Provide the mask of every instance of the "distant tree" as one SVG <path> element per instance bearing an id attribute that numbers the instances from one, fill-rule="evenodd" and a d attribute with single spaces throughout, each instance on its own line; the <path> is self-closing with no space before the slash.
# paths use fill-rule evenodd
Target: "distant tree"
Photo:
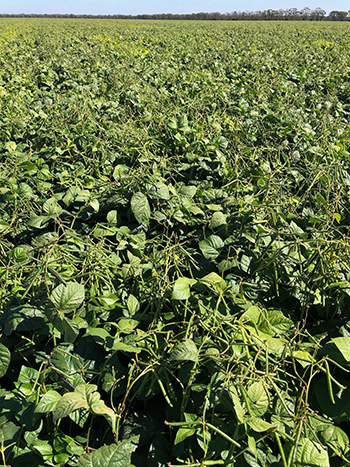
<path id="1" fill-rule="evenodd" d="M 343 11 L 334 10 L 329 13 L 329 19 L 333 21 L 344 21 L 348 15 L 348 12 L 344 11 Z"/>

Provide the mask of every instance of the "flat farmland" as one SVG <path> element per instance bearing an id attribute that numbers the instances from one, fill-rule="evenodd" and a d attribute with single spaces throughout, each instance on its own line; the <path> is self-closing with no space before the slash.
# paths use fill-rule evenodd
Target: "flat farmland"
<path id="1" fill-rule="evenodd" d="M 238 467 L 338 467 L 350 465 L 350 147 L 350 24 L 338 22 L 131 21 L 66 19 L 0 19 L 0 426 L 2 466 L 20 467 L 118 467 L 215 466 Z"/>

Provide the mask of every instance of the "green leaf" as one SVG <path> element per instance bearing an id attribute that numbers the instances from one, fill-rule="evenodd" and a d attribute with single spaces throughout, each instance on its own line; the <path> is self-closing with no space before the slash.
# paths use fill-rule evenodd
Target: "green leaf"
<path id="1" fill-rule="evenodd" d="M 262 432 L 267 431 L 271 429 L 275 428 L 275 426 L 260 418 L 250 418 L 246 420 L 246 421 L 251 428 L 255 431 L 258 432 Z"/>
<path id="2" fill-rule="evenodd" d="M 210 221 L 209 226 L 212 229 L 219 227 L 221 225 L 227 224 L 226 223 L 226 215 L 219 211 L 220 212 L 214 212 L 214 213 Z"/>
<path id="3" fill-rule="evenodd" d="M 53 449 L 49 442 L 44 440 L 38 439 L 33 443 L 32 448 L 33 448 L 40 453 L 44 461 L 51 461 L 53 454 Z"/>
<path id="4" fill-rule="evenodd" d="M 46 227 L 49 222 L 51 218 L 50 216 L 37 216 L 30 219 L 29 219 L 28 224 L 31 228 L 32 227 L 39 229 Z"/>
<path id="5" fill-rule="evenodd" d="M 195 284 L 197 281 L 194 279 L 182 277 L 181 277 L 176 280 L 174 286 L 172 295 L 172 299 L 177 300 L 185 300 L 189 298 L 190 296 L 190 286 Z"/>
<path id="6" fill-rule="evenodd" d="M 244 423 L 244 410 L 242 406 L 241 402 L 234 384 L 230 384 L 227 388 L 227 392 L 233 404 L 234 410 L 236 414 L 237 419 L 240 423 Z"/>
<path id="7" fill-rule="evenodd" d="M 57 391 L 53 390 L 49 390 L 46 394 L 43 395 L 35 409 L 35 413 L 45 413 L 54 411 L 61 397 L 61 396 Z"/>
<path id="8" fill-rule="evenodd" d="M 8 222 L 1 220 L 0 221 L 0 233 L 3 232 L 4 232 L 11 228 L 11 226 Z"/>
<path id="9" fill-rule="evenodd" d="M 84 285 L 73 282 L 69 282 L 65 285 L 61 284 L 53 290 L 51 294 L 50 299 L 57 309 L 65 313 L 71 312 L 77 308 L 81 305 L 85 298 L 85 294 Z"/>
<path id="10" fill-rule="evenodd" d="M 298 444 L 295 460 L 293 467 L 329 467 L 329 458 L 327 450 L 320 444 L 305 438 L 301 438 Z"/>
<path id="11" fill-rule="evenodd" d="M 175 439 L 174 444 L 175 445 L 183 441 L 187 438 L 191 436 L 195 433 L 196 429 L 186 427 L 182 427 L 178 429 Z"/>
<path id="12" fill-rule="evenodd" d="M 43 211 L 50 217 L 59 215 L 62 211 L 62 209 L 59 205 L 57 199 L 53 198 L 49 198 L 43 205 Z"/>
<path id="13" fill-rule="evenodd" d="M 55 410 L 53 416 L 53 420 L 54 424 L 58 419 L 64 418 L 74 411 L 80 408 L 85 407 L 85 409 L 88 405 L 86 399 L 83 398 L 82 395 L 76 392 L 71 392 L 63 395 L 58 402 Z"/>
<path id="14" fill-rule="evenodd" d="M 208 286 L 210 286 L 218 292 L 223 292 L 227 287 L 227 285 L 224 279 L 216 273 L 215 272 L 211 272 L 211 273 L 207 275 L 200 279 L 200 282 Z"/>
<path id="15" fill-rule="evenodd" d="M 188 199 L 193 198 L 194 196 L 197 192 L 197 187 L 192 185 L 188 186 L 184 185 L 181 185 L 178 190 L 178 193 L 184 197 Z"/>
<path id="16" fill-rule="evenodd" d="M 147 198 L 143 193 L 139 192 L 137 192 L 132 196 L 131 201 L 131 209 L 136 219 L 140 224 L 145 223 L 147 223 L 150 217 L 151 212 L 150 210 L 150 206 Z"/>
<path id="17" fill-rule="evenodd" d="M 258 381 L 249 386 L 247 393 L 250 410 L 252 416 L 257 417 L 261 416 L 267 411 L 269 404 L 269 397 L 267 392 L 262 381 Z"/>
<path id="18" fill-rule="evenodd" d="M 115 431 L 116 433 L 116 427 L 117 417 L 114 411 L 106 405 L 104 401 L 100 400 L 98 400 L 98 401 L 92 404 L 90 408 L 90 411 L 95 415 L 103 415 L 105 418 L 109 423 L 114 433 Z"/>
<path id="19" fill-rule="evenodd" d="M 129 334 L 130 333 L 139 325 L 139 321 L 132 319 L 123 318 L 118 321 L 117 325 L 120 332 L 123 333 Z"/>
<path id="20" fill-rule="evenodd" d="M 331 342 L 333 342 L 341 353 L 347 362 L 349 362 L 350 360 L 350 337 L 339 337 L 331 339 Z"/>
<path id="21" fill-rule="evenodd" d="M 12 444 L 16 442 L 20 434 L 21 428 L 21 427 L 16 425 L 11 421 L 5 421 L 5 424 L 2 420 L 2 422 L 0 422 L 0 438 L 2 447 L 6 448 L 7 447 Z"/>
<path id="22" fill-rule="evenodd" d="M 224 246 L 224 242 L 223 241 L 220 237 L 215 235 L 211 235 L 199 243 L 199 248 L 201 249 L 203 256 L 207 259 L 212 260 L 216 259 L 219 255 L 221 250 Z"/>
<path id="23" fill-rule="evenodd" d="M 90 203 L 89 203 L 92 208 L 93 208 L 95 212 L 98 212 L 100 207 L 100 205 L 98 199 L 95 198 L 95 199 L 90 200 Z"/>
<path id="24" fill-rule="evenodd" d="M 292 352 L 292 356 L 300 363 L 303 368 L 305 368 L 311 364 L 315 362 L 315 360 L 314 358 L 309 352 L 305 351 L 298 350 Z"/>
<path id="25" fill-rule="evenodd" d="M 126 344 L 122 342 L 117 342 L 112 346 L 112 350 L 119 351 L 127 352 L 132 353 L 137 353 L 141 352 L 142 349 L 140 348 L 134 347 L 130 345 Z"/>
<path id="26" fill-rule="evenodd" d="M 104 446 L 94 451 L 84 455 L 78 459 L 78 467 L 131 467 L 131 454 L 136 450 L 139 436 L 133 436 L 126 440 L 121 441 L 115 444 L 112 444 L 108 446 Z"/>
<path id="27" fill-rule="evenodd" d="M 4 313 L 0 315 L 0 321 L 4 326 L 4 334 L 9 335 L 15 330 L 19 332 L 31 331 L 33 330 L 42 329 L 45 325 L 44 314 L 39 310 L 29 305 L 25 305 L 17 307 L 11 307 L 7 309 Z"/>
<path id="28" fill-rule="evenodd" d="M 129 312 L 129 316 L 133 316 L 139 310 L 140 306 L 139 302 L 135 296 L 131 294 L 130 294 L 127 300 L 127 307 Z"/>
<path id="29" fill-rule="evenodd" d="M 24 262 L 27 260 L 28 249 L 20 246 L 15 248 L 10 252 L 9 257 L 11 258 L 15 261 L 19 263 L 23 263 Z"/>
<path id="30" fill-rule="evenodd" d="M 66 342 L 73 343 L 77 337 L 80 329 L 78 324 L 75 322 L 65 317 L 62 321 L 63 330 L 64 334 L 64 338 Z"/>
<path id="31" fill-rule="evenodd" d="M 4 376 L 6 373 L 8 369 L 11 359 L 11 354 L 9 350 L 1 343 L 0 344 L 0 378 Z"/>
<path id="32" fill-rule="evenodd" d="M 80 384 L 82 385 L 78 385 L 75 389 L 75 393 L 79 394 L 81 398 L 85 400 L 86 404 L 86 407 L 89 407 L 100 400 L 100 395 L 97 391 L 98 388 L 97 385 L 91 384 Z"/>
<path id="33" fill-rule="evenodd" d="M 191 340 L 184 340 L 186 341 L 182 342 L 175 347 L 172 351 L 170 357 L 170 361 L 190 361 L 197 362 L 198 360 L 198 350 L 195 343 Z"/>

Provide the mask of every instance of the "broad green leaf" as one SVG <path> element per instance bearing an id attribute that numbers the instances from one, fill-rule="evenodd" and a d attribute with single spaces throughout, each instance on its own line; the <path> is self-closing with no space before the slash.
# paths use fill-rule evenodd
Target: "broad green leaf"
<path id="1" fill-rule="evenodd" d="M 95 415 L 101 415 L 105 417 L 105 418 L 109 423 L 114 433 L 115 431 L 116 433 L 116 426 L 117 418 L 116 414 L 112 409 L 107 406 L 103 400 L 98 400 L 98 401 L 92 404 L 90 408 L 90 411 Z"/>
<path id="2" fill-rule="evenodd" d="M 315 360 L 314 358 L 309 352 L 305 351 L 298 350 L 292 352 L 292 356 L 298 361 L 303 368 L 305 368 L 311 364 L 315 362 Z"/>
<path id="3" fill-rule="evenodd" d="M 168 200 L 170 197 L 169 189 L 168 187 L 165 183 L 161 182 L 157 182 L 153 184 L 148 184 L 146 185 L 147 191 L 148 194 L 151 198 L 156 199 Z"/>
<path id="4" fill-rule="evenodd" d="M 119 351 L 127 352 L 132 353 L 137 353 L 141 352 L 142 349 L 137 347 L 134 347 L 125 343 L 121 342 L 117 342 L 113 344 L 112 349 L 112 350 Z"/>
<path id="5" fill-rule="evenodd" d="M 329 467 L 329 458 L 328 453 L 325 447 L 318 443 L 309 439 L 301 438 L 299 441 L 294 464 L 293 463 L 293 467 Z"/>
<path id="6" fill-rule="evenodd" d="M 240 319 L 243 323 L 250 322 L 257 324 L 259 321 L 261 317 L 261 310 L 256 306 L 250 306 L 247 310 L 241 317 Z"/>
<path id="7" fill-rule="evenodd" d="M 185 427 L 180 427 L 177 432 L 176 435 L 175 439 L 174 444 L 175 445 L 183 441 L 187 438 L 193 435 L 196 431 L 196 429 Z"/>
<path id="8" fill-rule="evenodd" d="M 57 199 L 53 198 L 49 198 L 43 205 L 43 210 L 47 215 L 48 216 L 56 216 L 61 214 L 62 213 L 62 209 L 59 205 Z"/>
<path id="9" fill-rule="evenodd" d="M 139 325 L 139 321 L 138 321 L 134 319 L 123 318 L 118 321 L 117 325 L 120 332 L 125 334 L 129 334 Z"/>
<path id="10" fill-rule="evenodd" d="M 252 435 L 251 437 L 248 433 L 247 437 L 248 439 L 248 446 L 251 453 L 256 457 L 257 457 L 257 450 L 255 438 Z"/>
<path id="11" fill-rule="evenodd" d="M 331 339 L 331 342 L 333 342 L 341 353 L 347 362 L 349 362 L 350 360 L 350 337 L 339 337 Z"/>
<path id="12" fill-rule="evenodd" d="M 4 232 L 11 228 L 11 226 L 8 222 L 1 220 L 0 221 L 0 233 L 3 232 Z"/>
<path id="13" fill-rule="evenodd" d="M 240 260 L 240 266 L 243 272 L 247 273 L 250 272 L 251 267 L 251 263 L 253 259 L 253 257 L 249 255 L 243 254 Z"/>
<path id="14" fill-rule="evenodd" d="M 178 193 L 184 197 L 189 199 L 192 198 L 193 198 L 197 191 L 197 187 L 192 185 L 188 186 L 183 185 L 178 188 Z"/>
<path id="15" fill-rule="evenodd" d="M 116 210 L 112 210 L 108 212 L 107 217 L 107 222 L 111 225 L 116 225 L 117 223 L 118 217 L 117 212 Z"/>
<path id="16" fill-rule="evenodd" d="M 43 395 L 35 409 L 36 414 L 37 413 L 45 413 L 54 411 L 56 407 L 58 402 L 61 398 L 61 396 L 57 391 L 53 390 L 49 390 L 48 392 Z"/>
<path id="17" fill-rule="evenodd" d="M 267 390 L 266 390 L 262 381 L 258 381 L 250 385 L 247 392 L 248 400 L 250 408 L 250 411 L 253 417 L 258 417 L 263 415 L 267 411 L 269 404 L 269 398 Z"/>
<path id="18" fill-rule="evenodd" d="M 19 332 L 31 331 L 33 330 L 42 329 L 45 325 L 45 317 L 43 313 L 39 310 L 29 305 L 22 305 L 24 306 L 12 307 L 8 308 L 5 312 L 0 315 L 0 321 L 4 328 L 4 334 L 9 335 L 15 330 Z"/>
<path id="19" fill-rule="evenodd" d="M 61 284 L 53 290 L 51 294 L 50 299 L 57 309 L 64 313 L 68 313 L 76 309 L 81 305 L 85 298 L 85 293 L 84 286 L 75 282 L 69 282 L 65 285 Z"/>
<path id="20" fill-rule="evenodd" d="M 117 443 L 102 447 L 94 451 L 84 455 L 78 459 L 78 467 L 131 467 L 131 454 L 136 450 L 139 436 L 134 436 Z"/>
<path id="21" fill-rule="evenodd" d="M 129 316 L 133 316 L 139 310 L 140 306 L 140 304 L 136 297 L 134 295 L 130 294 L 127 300 L 127 306 L 129 314 Z"/>
<path id="22" fill-rule="evenodd" d="M 98 199 L 95 198 L 89 201 L 91 202 L 89 203 L 92 208 L 93 208 L 95 212 L 98 212 L 100 207 L 100 203 L 99 203 Z"/>
<path id="23" fill-rule="evenodd" d="M 11 421 L 6 421 L 6 417 L 2 417 L 2 421 L 0 421 L 0 434 L 1 446 L 5 447 L 5 448 L 12 444 L 16 442 L 20 434 L 21 429 L 22 428 Z"/>
<path id="24" fill-rule="evenodd" d="M 200 424 L 202 420 L 201 419 L 198 415 L 191 413 L 187 413 L 185 412 L 184 414 L 186 422 L 195 422 L 199 424 Z"/>
<path id="25" fill-rule="evenodd" d="M 11 251 L 9 255 L 13 260 L 19 263 L 22 263 L 26 261 L 28 257 L 28 248 L 18 246 Z"/>
<path id="26" fill-rule="evenodd" d="M 325 425 L 317 426 L 317 430 L 318 436 L 321 436 L 321 440 L 325 443 L 330 444 L 335 443 L 344 451 L 349 449 L 349 439 L 346 433 L 342 429 L 337 426 L 328 424 L 329 425 Z"/>
<path id="27" fill-rule="evenodd" d="M 51 217 L 49 216 L 37 216 L 30 219 L 29 218 L 28 225 L 31 227 L 38 228 L 36 229 L 41 229 L 47 226 L 47 225 L 51 219 Z"/>
<path id="28" fill-rule="evenodd" d="M 77 337 L 79 333 L 80 329 L 78 324 L 75 322 L 65 317 L 62 321 L 64 335 L 64 339 L 66 342 L 73 343 Z"/>
<path id="29" fill-rule="evenodd" d="M 254 431 L 259 432 L 263 432 L 275 428 L 275 426 L 260 418 L 248 418 L 246 421 L 248 424 Z"/>
<path id="30" fill-rule="evenodd" d="M 199 247 L 202 251 L 203 255 L 206 259 L 212 260 L 216 259 L 219 255 L 221 250 L 224 246 L 224 242 L 223 241 L 219 236 L 215 235 L 211 235 L 199 243 Z"/>
<path id="31" fill-rule="evenodd" d="M 32 446 L 32 448 L 39 452 L 42 457 L 44 461 L 49 461 L 49 463 L 52 459 L 53 453 L 53 449 L 51 445 L 50 446 L 49 441 L 38 439 L 36 439 Z"/>
<path id="32" fill-rule="evenodd" d="M 43 427 L 43 419 L 41 419 L 39 425 L 35 428 L 32 430 L 27 430 L 23 435 L 24 438 L 27 444 L 27 446 L 31 446 L 38 437 Z"/>
<path id="33" fill-rule="evenodd" d="M 227 388 L 227 391 L 233 404 L 234 410 L 236 414 L 237 419 L 240 423 L 244 423 L 244 410 L 237 392 L 237 390 L 234 384 L 230 384 Z"/>
<path id="34" fill-rule="evenodd" d="M 227 285 L 224 279 L 216 273 L 215 272 L 211 272 L 211 273 L 207 275 L 200 279 L 200 282 L 206 285 L 210 286 L 214 289 L 219 292 L 223 292 L 227 287 Z"/>
<path id="35" fill-rule="evenodd" d="M 90 415 L 90 411 L 89 410 L 84 408 L 80 408 L 70 413 L 68 416 L 72 421 L 82 428 L 84 427 Z"/>
<path id="36" fill-rule="evenodd" d="M 181 277 L 176 280 L 174 286 L 172 295 L 172 299 L 177 300 L 185 300 L 189 298 L 190 296 L 190 286 L 195 284 L 197 281 L 194 279 L 182 277 Z"/>
<path id="37" fill-rule="evenodd" d="M 219 212 L 214 212 L 214 213 L 210 221 L 209 226 L 212 229 L 214 229 L 220 226 L 221 225 L 226 224 L 226 214 L 225 216 L 222 212 L 218 211 Z"/>
<path id="38" fill-rule="evenodd" d="M 269 309 L 265 311 L 266 315 L 266 320 L 273 331 L 280 333 L 286 332 L 289 329 L 293 326 L 293 321 L 286 317 L 280 310 Z M 263 331 L 264 324 L 259 328 Z M 266 332 L 268 332 L 267 329 Z"/>
<path id="39" fill-rule="evenodd" d="M 132 196 L 131 201 L 131 209 L 137 221 L 141 224 L 143 223 L 147 223 L 150 217 L 151 212 L 150 210 L 150 206 L 147 197 L 142 193 L 141 192 L 137 192 Z"/>
<path id="40" fill-rule="evenodd" d="M 245 329 L 249 330 L 251 336 L 253 340 L 258 346 L 263 348 L 263 349 L 267 348 L 271 354 L 281 355 L 285 348 L 286 342 L 280 338 L 274 338 L 270 335 L 260 331 L 255 328 L 251 326 L 247 325 Z"/>
<path id="41" fill-rule="evenodd" d="M 86 407 L 90 407 L 91 406 L 99 401 L 101 397 L 97 390 L 98 389 L 97 385 L 93 384 L 80 384 L 82 385 L 78 385 L 75 389 L 75 393 L 79 395 L 86 403 Z"/>
<path id="42" fill-rule="evenodd" d="M 198 360 L 198 350 L 195 343 L 191 340 L 184 340 L 186 341 L 182 342 L 175 347 L 172 351 L 170 357 L 170 361 L 190 361 L 197 362 Z"/>
<path id="43" fill-rule="evenodd" d="M 11 359 L 11 354 L 7 347 L 0 343 L 0 378 L 4 376 L 6 373 L 8 369 Z"/>
<path id="44" fill-rule="evenodd" d="M 87 401 L 82 396 L 82 395 L 76 392 L 70 392 L 65 394 L 64 394 L 58 402 L 55 410 L 53 414 L 53 421 L 54 423 L 59 419 L 63 418 L 67 416 L 75 410 L 83 407 L 87 407 Z"/>

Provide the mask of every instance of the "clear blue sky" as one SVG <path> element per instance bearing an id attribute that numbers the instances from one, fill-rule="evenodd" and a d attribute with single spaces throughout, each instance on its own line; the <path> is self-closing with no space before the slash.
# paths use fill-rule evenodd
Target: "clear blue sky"
<path id="1" fill-rule="evenodd" d="M 348 11 L 350 8 L 350 0 L 237 0 L 233 1 L 227 0 L 178 0 L 174 1 L 148 0 L 74 0 L 0 0 L 0 13 L 11 13 L 15 14 L 24 13 L 48 13 L 99 14 L 130 14 L 177 13 L 212 12 L 217 11 L 222 13 L 234 11 L 250 11 L 270 9 L 285 9 L 294 7 L 300 9 L 307 7 L 313 9 L 317 7 L 321 7 L 328 12 L 332 10 L 339 10 Z"/>

